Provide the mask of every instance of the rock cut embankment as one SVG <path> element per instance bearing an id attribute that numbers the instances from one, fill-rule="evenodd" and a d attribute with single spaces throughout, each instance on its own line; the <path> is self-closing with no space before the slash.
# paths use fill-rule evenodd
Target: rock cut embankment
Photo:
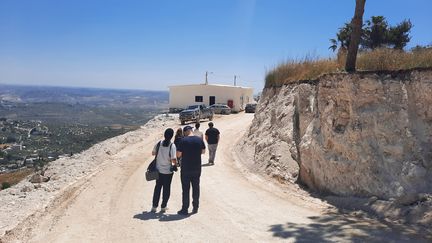
<path id="1" fill-rule="evenodd" d="M 314 81 L 291 84 L 278 88 L 266 88 L 258 105 L 254 120 L 243 144 L 244 149 L 252 153 L 253 157 L 249 158 L 253 167 L 281 180 L 290 181 L 297 180 L 315 191 L 341 196 L 374 197 L 379 199 L 395 201 L 400 204 L 411 204 L 422 199 L 432 192 L 432 69 L 376 73 L 370 72 L 327 74 Z"/>

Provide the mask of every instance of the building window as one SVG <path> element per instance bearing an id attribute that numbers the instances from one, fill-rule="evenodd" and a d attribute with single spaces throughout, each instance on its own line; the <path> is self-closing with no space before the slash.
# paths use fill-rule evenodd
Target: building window
<path id="1" fill-rule="evenodd" d="M 216 103 L 216 97 L 214 96 L 209 96 L 209 105 L 212 105 Z"/>
<path id="2" fill-rule="evenodd" d="M 203 96 L 195 96 L 195 102 L 203 102 Z"/>

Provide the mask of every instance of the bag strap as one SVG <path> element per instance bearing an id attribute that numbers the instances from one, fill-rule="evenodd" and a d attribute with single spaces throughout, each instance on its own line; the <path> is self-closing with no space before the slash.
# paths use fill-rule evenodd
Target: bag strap
<path id="1" fill-rule="evenodd" d="M 171 152 L 172 144 L 174 143 L 170 143 L 169 150 L 169 158 L 171 162 Z"/>
<path id="2" fill-rule="evenodd" d="M 156 146 L 156 150 L 155 159 L 157 159 L 158 154 L 160 146 L 161 141 L 159 141 Z"/>

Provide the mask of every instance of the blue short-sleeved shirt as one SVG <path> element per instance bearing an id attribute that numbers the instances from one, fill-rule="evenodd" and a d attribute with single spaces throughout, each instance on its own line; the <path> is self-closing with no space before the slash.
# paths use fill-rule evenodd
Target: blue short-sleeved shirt
<path id="1" fill-rule="evenodd" d="M 182 152 L 181 173 L 187 175 L 200 175 L 201 171 L 201 154 L 202 150 L 206 148 L 204 143 L 202 139 L 196 136 L 189 136 L 182 138 L 176 151 Z"/>

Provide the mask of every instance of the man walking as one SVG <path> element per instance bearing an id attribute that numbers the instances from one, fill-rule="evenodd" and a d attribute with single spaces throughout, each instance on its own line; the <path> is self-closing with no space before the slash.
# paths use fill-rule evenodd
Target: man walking
<path id="1" fill-rule="evenodd" d="M 195 125 L 195 130 L 193 132 L 194 136 L 200 137 L 203 141 L 203 133 L 199 130 L 200 126 L 200 123 L 197 122 Z"/>
<path id="2" fill-rule="evenodd" d="M 190 202 L 190 188 L 192 185 L 192 202 L 193 208 L 192 213 L 197 213 L 199 206 L 200 186 L 201 164 L 201 154 L 205 154 L 205 145 L 202 139 L 198 137 L 193 135 L 191 126 L 185 126 L 183 129 L 184 135 L 177 149 L 177 157 L 182 157 L 181 170 L 182 196 L 182 207 L 180 211 L 178 211 L 178 215 L 187 215 Z"/>
<path id="3" fill-rule="evenodd" d="M 209 129 L 206 130 L 205 134 L 205 138 L 208 144 L 209 154 L 209 165 L 214 165 L 214 162 L 217 148 L 220 137 L 220 133 L 219 130 L 213 127 L 215 125 L 211 122 L 208 123 Z"/>

